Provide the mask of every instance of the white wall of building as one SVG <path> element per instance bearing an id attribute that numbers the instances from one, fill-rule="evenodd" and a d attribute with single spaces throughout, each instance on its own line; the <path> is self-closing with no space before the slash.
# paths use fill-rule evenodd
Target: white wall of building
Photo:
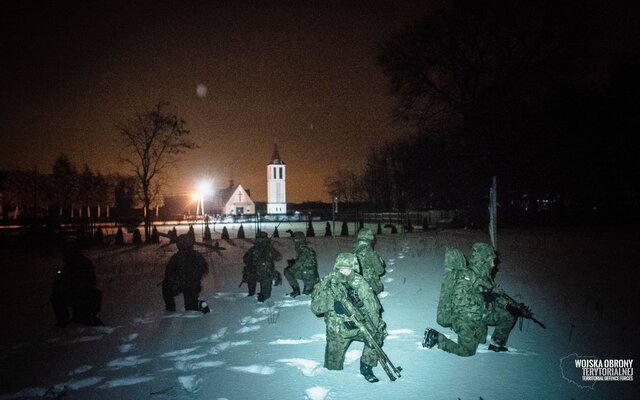
<path id="1" fill-rule="evenodd" d="M 224 213 L 228 215 L 251 215 L 255 214 L 255 204 L 247 192 L 241 185 L 238 186 L 230 197 L 226 204 L 224 209 Z"/>
<path id="2" fill-rule="evenodd" d="M 267 165 L 268 198 L 267 207 L 267 214 L 287 214 L 286 193 L 286 165 L 280 158 L 276 145 L 273 155 L 271 163 Z"/>

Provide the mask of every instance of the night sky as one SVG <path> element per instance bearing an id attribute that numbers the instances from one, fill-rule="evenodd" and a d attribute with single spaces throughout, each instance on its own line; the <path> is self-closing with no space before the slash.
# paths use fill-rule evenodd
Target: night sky
<path id="1" fill-rule="evenodd" d="M 255 201 L 266 201 L 266 167 L 276 142 L 287 165 L 287 200 L 294 203 L 309 200 L 329 200 L 323 180 L 340 168 L 359 169 L 369 148 L 404 134 L 405 130 L 389 117 L 392 103 L 381 68 L 375 64 L 375 44 L 415 23 L 428 8 L 427 2 L 267 1 L 160 1 L 127 2 L 22 2 L 2 11 L 1 118 L 0 169 L 34 169 L 49 173 L 56 157 L 64 152 L 79 169 L 86 162 L 92 170 L 104 173 L 126 171 L 126 165 L 118 163 L 119 146 L 115 124 L 163 100 L 171 102 L 170 110 L 184 118 L 199 149 L 187 153 L 170 173 L 171 183 L 165 192 L 175 194 L 190 190 L 201 177 L 211 177 L 218 187 L 226 186 L 230 177 L 250 190 Z"/>

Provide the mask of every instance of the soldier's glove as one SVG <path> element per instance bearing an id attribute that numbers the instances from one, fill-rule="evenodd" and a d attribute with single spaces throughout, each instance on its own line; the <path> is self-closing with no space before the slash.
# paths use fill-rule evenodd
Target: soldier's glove
<path id="1" fill-rule="evenodd" d="M 343 304 L 339 301 L 334 301 L 334 310 L 336 313 L 337 314 L 342 315 L 346 315 L 347 314 L 347 310 L 344 308 Z"/>
<path id="2" fill-rule="evenodd" d="M 355 289 L 351 287 L 347 287 L 347 295 L 349 300 L 355 307 L 360 308 L 364 305 L 363 301 L 360 298 L 357 293 Z"/>
<path id="3" fill-rule="evenodd" d="M 484 298 L 485 303 L 489 304 L 494 302 L 498 296 L 499 295 L 495 293 L 490 291 L 484 291 L 486 292 L 482 292 L 483 300 Z"/>

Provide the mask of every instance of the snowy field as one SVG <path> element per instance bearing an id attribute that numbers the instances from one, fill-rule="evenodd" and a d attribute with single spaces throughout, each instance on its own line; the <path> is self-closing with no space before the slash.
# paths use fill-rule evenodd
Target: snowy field
<path id="1" fill-rule="evenodd" d="M 289 285 L 274 287 L 272 298 L 262 304 L 246 294 L 246 285 L 240 288 L 243 253 L 251 246 L 250 240 L 221 241 L 223 256 L 201 249 L 212 270 L 204 279 L 201 297 L 208 300 L 212 313 L 183 312 L 181 295 L 177 299 L 178 312 L 165 312 L 160 285 L 167 260 L 176 250 L 174 245 L 109 246 L 89 249 L 84 253 L 94 261 L 103 298 L 101 318 L 105 327 L 70 326 L 57 329 L 48 298 L 56 269 L 61 265 L 60 255 L 2 249 L 0 375 L 0 399 L 35 398 L 93 399 L 262 399 L 309 399 L 313 400 L 364 399 L 640 399 L 638 382 L 583 382 L 571 359 L 590 356 L 601 359 L 638 359 L 638 275 L 640 244 L 638 234 L 609 232 L 529 231 L 499 231 L 499 245 L 502 263 L 496 281 L 513 296 L 527 303 L 547 329 L 525 320 L 521 331 L 515 327 L 508 343 L 511 353 L 492 353 L 482 344 L 475 356 L 466 359 L 435 349 L 423 349 L 420 344 L 426 326 L 436 327 L 436 310 L 442 276 L 444 249 L 448 246 L 460 247 L 467 256 L 474 241 L 489 241 L 485 231 L 449 230 L 379 235 L 376 248 L 386 261 L 385 290 L 380 296 L 389 333 L 383 348 L 395 365 L 403 367 L 402 377 L 390 383 L 380 365 L 373 370 L 381 381 L 371 385 L 359 375 L 359 358 L 363 344 L 355 341 L 348 351 L 344 371 L 329 371 L 322 368 L 326 325 L 309 311 L 309 296 L 288 299 Z M 352 249 L 355 238 L 327 238 L 320 236 L 308 239 L 317 252 L 321 277 L 330 271 L 337 253 Z M 284 237 L 273 239 L 284 258 L 277 266 L 280 272 L 294 253 L 292 240 Z M 282 224 L 278 230 L 283 237 L 285 229 L 304 230 L 303 225 Z M 315 234 L 324 234 L 324 224 L 316 223 Z M 248 238 L 255 236 L 250 226 L 244 226 Z M 235 238 L 237 226 L 230 226 L 230 236 Z M 442 332 L 455 336 L 449 329 L 440 328 Z M 221 234 L 219 224 L 213 238 Z M 264 228 L 271 235 L 273 227 Z"/>

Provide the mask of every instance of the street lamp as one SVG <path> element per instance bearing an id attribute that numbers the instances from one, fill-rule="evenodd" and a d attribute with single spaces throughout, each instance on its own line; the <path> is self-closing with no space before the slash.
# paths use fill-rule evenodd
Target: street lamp
<path id="1" fill-rule="evenodd" d="M 198 212 L 204 209 L 203 208 L 203 201 L 204 197 L 199 193 L 198 194 L 197 192 L 192 194 L 192 199 L 196 204 L 196 208 L 195 212 L 196 218 L 200 213 Z M 203 210 L 201 213 L 204 214 Z"/>
<path id="2" fill-rule="evenodd" d="M 192 198 L 196 203 L 196 215 L 199 215 L 198 211 L 199 209 L 204 219 L 205 214 L 204 207 L 204 199 L 212 194 L 212 185 L 210 181 L 206 180 L 202 180 L 197 183 L 196 187 L 196 191 L 193 193 Z"/>

